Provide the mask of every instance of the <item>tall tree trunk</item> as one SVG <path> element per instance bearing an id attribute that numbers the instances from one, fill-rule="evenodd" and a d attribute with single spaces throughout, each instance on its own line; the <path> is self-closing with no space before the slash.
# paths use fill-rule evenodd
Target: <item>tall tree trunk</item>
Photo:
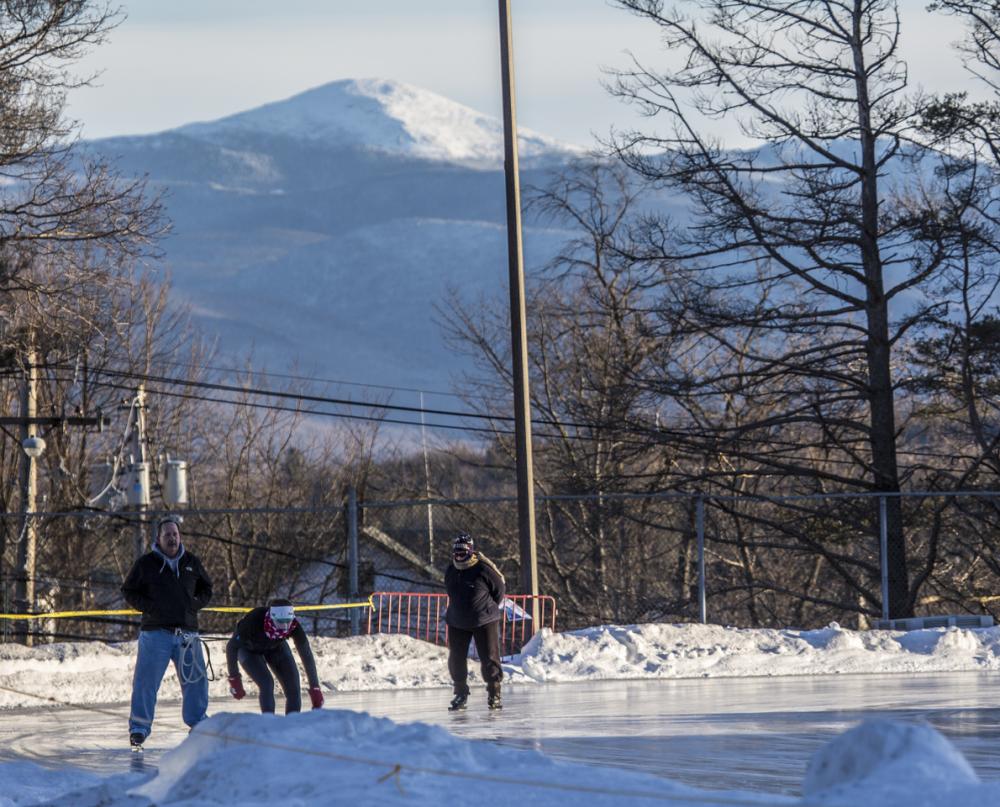
<path id="1" fill-rule="evenodd" d="M 863 45 L 865 33 L 862 28 L 864 2 L 855 0 L 853 49 L 862 158 L 861 208 L 862 222 L 860 242 L 866 289 L 866 350 L 870 415 L 870 441 L 874 487 L 877 491 L 895 494 L 899 492 L 894 401 L 891 367 L 888 302 L 885 296 L 883 270 L 879 246 L 879 211 L 877 145 L 871 121 L 871 110 Z M 886 498 L 887 556 L 889 587 L 889 612 L 892 617 L 912 616 L 912 606 L 909 593 L 906 544 L 902 521 L 901 498 L 897 494 Z"/>

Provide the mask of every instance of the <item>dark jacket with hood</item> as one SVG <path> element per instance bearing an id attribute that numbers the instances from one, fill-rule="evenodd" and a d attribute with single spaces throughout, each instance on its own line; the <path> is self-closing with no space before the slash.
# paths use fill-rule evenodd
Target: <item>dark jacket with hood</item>
<path id="1" fill-rule="evenodd" d="M 175 558 L 167 558 L 157 546 L 136 561 L 121 588 L 122 594 L 129 605 L 142 612 L 140 630 L 171 629 L 198 631 L 197 611 L 209 604 L 212 594 L 212 583 L 198 558 L 181 545 Z"/>
<path id="2" fill-rule="evenodd" d="M 449 626 L 470 631 L 501 619 L 500 605 L 505 597 L 505 579 L 494 564 L 480 552 L 473 552 L 471 564 L 464 568 L 458 568 L 453 561 L 445 571 L 445 583 L 449 599 L 445 618 Z"/>
<path id="3" fill-rule="evenodd" d="M 286 639 L 273 639 L 267 636 L 264 626 L 265 617 L 268 609 L 264 607 L 259 607 L 252 610 L 238 622 L 236 629 L 226 648 L 228 670 L 231 677 L 240 674 L 237 662 L 240 650 L 266 656 L 286 644 Z M 294 642 L 311 688 L 319 687 L 318 673 L 307 635 L 301 624 L 295 619 L 289 636 Z"/>

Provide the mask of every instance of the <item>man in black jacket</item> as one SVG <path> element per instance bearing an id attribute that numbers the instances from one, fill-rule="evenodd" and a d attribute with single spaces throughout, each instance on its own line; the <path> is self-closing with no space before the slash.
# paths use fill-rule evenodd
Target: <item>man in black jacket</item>
<path id="1" fill-rule="evenodd" d="M 301 711 L 301 698 L 299 673 L 287 641 L 290 637 L 295 644 L 309 683 L 309 694 L 313 709 L 321 708 L 324 702 L 315 662 L 305 630 L 295 617 L 293 604 L 288 599 L 275 599 L 266 607 L 255 608 L 239 621 L 226 649 L 230 693 L 238 700 L 246 695 L 239 670 L 238 661 L 258 687 L 261 713 L 275 713 L 274 677 L 277 677 L 285 696 L 285 714 Z"/>
<path id="2" fill-rule="evenodd" d="M 151 551 L 136 561 L 121 588 L 125 600 L 142 614 L 129 722 L 130 742 L 138 750 L 151 731 L 159 686 L 169 663 L 173 661 L 181 684 L 183 701 L 182 714 L 186 724 L 192 727 L 205 718 L 208 702 L 208 685 L 198 629 L 197 611 L 209 605 L 212 593 L 212 583 L 197 557 L 187 551 L 181 542 L 180 523 L 176 517 L 169 516 L 160 520 L 156 528 L 156 540 Z"/>
<path id="3" fill-rule="evenodd" d="M 448 626 L 449 670 L 454 686 L 454 696 L 449 708 L 454 711 L 466 708 L 469 693 L 467 659 L 470 641 L 474 639 L 481 664 L 481 671 L 488 690 L 488 705 L 490 709 L 502 709 L 501 691 L 502 671 L 499 647 L 499 625 L 502 614 L 500 608 L 505 596 L 505 579 L 495 565 L 481 552 L 476 552 L 472 537 L 464 533 L 457 535 L 453 545 L 453 559 L 445 573 L 445 581 L 449 602 L 445 618 Z"/>

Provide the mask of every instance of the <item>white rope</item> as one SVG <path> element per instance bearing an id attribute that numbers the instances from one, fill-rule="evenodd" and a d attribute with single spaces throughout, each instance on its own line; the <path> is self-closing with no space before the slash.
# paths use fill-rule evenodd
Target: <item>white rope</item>
<path id="1" fill-rule="evenodd" d="M 207 667 L 204 656 L 200 651 L 203 642 L 197 632 L 184 632 L 182 636 L 182 643 L 180 653 L 179 675 L 182 685 L 188 685 L 197 683 L 207 678 Z"/>

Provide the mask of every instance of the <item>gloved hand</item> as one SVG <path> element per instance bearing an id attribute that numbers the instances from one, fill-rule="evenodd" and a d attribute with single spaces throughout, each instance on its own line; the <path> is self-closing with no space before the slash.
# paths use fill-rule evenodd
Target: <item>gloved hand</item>
<path id="1" fill-rule="evenodd" d="M 319 687 L 310 687 L 308 691 L 312 706 L 313 709 L 318 709 L 322 707 L 325 701 L 323 693 Z"/>
<path id="2" fill-rule="evenodd" d="M 237 675 L 228 677 L 229 689 L 231 695 L 238 700 L 242 699 L 246 694 L 242 681 L 241 676 Z"/>

